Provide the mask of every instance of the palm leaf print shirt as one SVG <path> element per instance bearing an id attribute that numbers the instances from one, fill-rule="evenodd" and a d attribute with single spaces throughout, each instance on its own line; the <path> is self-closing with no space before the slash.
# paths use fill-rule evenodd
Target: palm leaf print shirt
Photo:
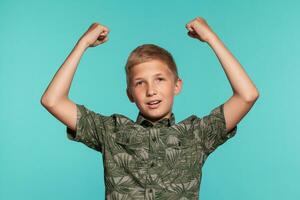
<path id="1" fill-rule="evenodd" d="M 68 126 L 66 130 L 68 139 L 75 141 L 80 142 L 102 154 L 104 167 L 105 195 L 105 200 L 198 200 L 202 173 L 202 167 L 209 154 L 231 137 L 234 136 L 237 130 L 237 126 L 227 132 L 222 104 L 216 107 L 207 115 L 201 118 L 193 115 L 176 124 L 173 112 L 170 119 L 165 118 L 155 123 L 150 122 L 139 113 L 136 122 L 121 114 L 114 114 L 107 116 L 97 113 L 85 107 L 84 105 L 76 104 L 77 108 L 77 120 L 76 131 L 72 131 Z"/>

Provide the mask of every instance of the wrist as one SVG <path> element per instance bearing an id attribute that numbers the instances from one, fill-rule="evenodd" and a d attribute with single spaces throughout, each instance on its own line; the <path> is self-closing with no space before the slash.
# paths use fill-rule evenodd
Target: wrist
<path id="1" fill-rule="evenodd" d="M 216 41 L 218 40 L 218 36 L 214 33 L 213 33 L 208 37 L 207 42 L 210 46 L 211 45 Z"/>
<path id="2" fill-rule="evenodd" d="M 78 46 L 78 47 L 83 49 L 86 50 L 89 46 L 89 44 L 83 40 L 81 39 L 77 42 L 76 46 Z"/>

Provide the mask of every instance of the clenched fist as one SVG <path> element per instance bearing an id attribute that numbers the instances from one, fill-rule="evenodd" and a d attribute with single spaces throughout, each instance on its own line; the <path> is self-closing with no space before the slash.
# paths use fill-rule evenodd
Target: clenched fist
<path id="1" fill-rule="evenodd" d="M 191 21 L 190 22 L 186 24 L 186 28 L 189 30 L 188 34 L 190 37 L 198 39 L 203 42 L 209 42 L 210 39 L 215 36 L 215 34 L 209 26 L 204 18 L 198 17 L 197 17 Z"/>
<path id="2" fill-rule="evenodd" d="M 96 22 L 94 23 L 93 23 L 83 35 L 80 39 L 80 42 L 84 43 L 87 47 L 94 47 L 107 41 L 108 39 L 108 37 L 109 29 L 103 25 L 100 24 Z"/>

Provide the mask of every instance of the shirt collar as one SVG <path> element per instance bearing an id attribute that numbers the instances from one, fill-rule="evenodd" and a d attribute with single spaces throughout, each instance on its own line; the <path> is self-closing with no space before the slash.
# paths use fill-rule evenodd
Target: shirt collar
<path id="1" fill-rule="evenodd" d="M 154 123 L 144 117 L 141 113 L 142 112 L 139 112 L 137 117 L 136 122 L 137 123 L 145 127 L 169 127 L 175 124 L 175 117 L 174 113 L 171 113 L 171 114 L 170 118 L 164 118 Z"/>

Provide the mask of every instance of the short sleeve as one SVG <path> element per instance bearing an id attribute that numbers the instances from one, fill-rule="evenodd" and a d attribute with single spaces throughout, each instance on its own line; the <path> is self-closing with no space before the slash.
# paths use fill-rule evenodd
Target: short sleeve
<path id="1" fill-rule="evenodd" d="M 77 108 L 77 110 L 76 131 L 74 131 L 68 127 L 66 127 L 67 137 L 69 140 L 80 142 L 93 149 L 97 151 L 102 152 L 102 149 L 105 141 L 106 135 L 110 129 L 109 128 L 113 126 L 114 126 L 113 119 L 111 116 L 105 116 L 95 112 L 85 107 L 84 105 L 76 104 Z"/>
<path id="2" fill-rule="evenodd" d="M 231 130 L 227 132 L 226 129 L 226 125 L 223 107 L 224 105 L 225 104 L 221 104 L 213 109 L 212 110 L 209 114 L 201 118 L 196 118 L 194 122 L 194 132 L 197 134 L 198 140 L 201 144 L 201 146 L 207 155 L 211 153 L 219 146 L 226 142 L 227 140 L 235 135 L 237 131 L 237 126 L 236 126 Z"/>

